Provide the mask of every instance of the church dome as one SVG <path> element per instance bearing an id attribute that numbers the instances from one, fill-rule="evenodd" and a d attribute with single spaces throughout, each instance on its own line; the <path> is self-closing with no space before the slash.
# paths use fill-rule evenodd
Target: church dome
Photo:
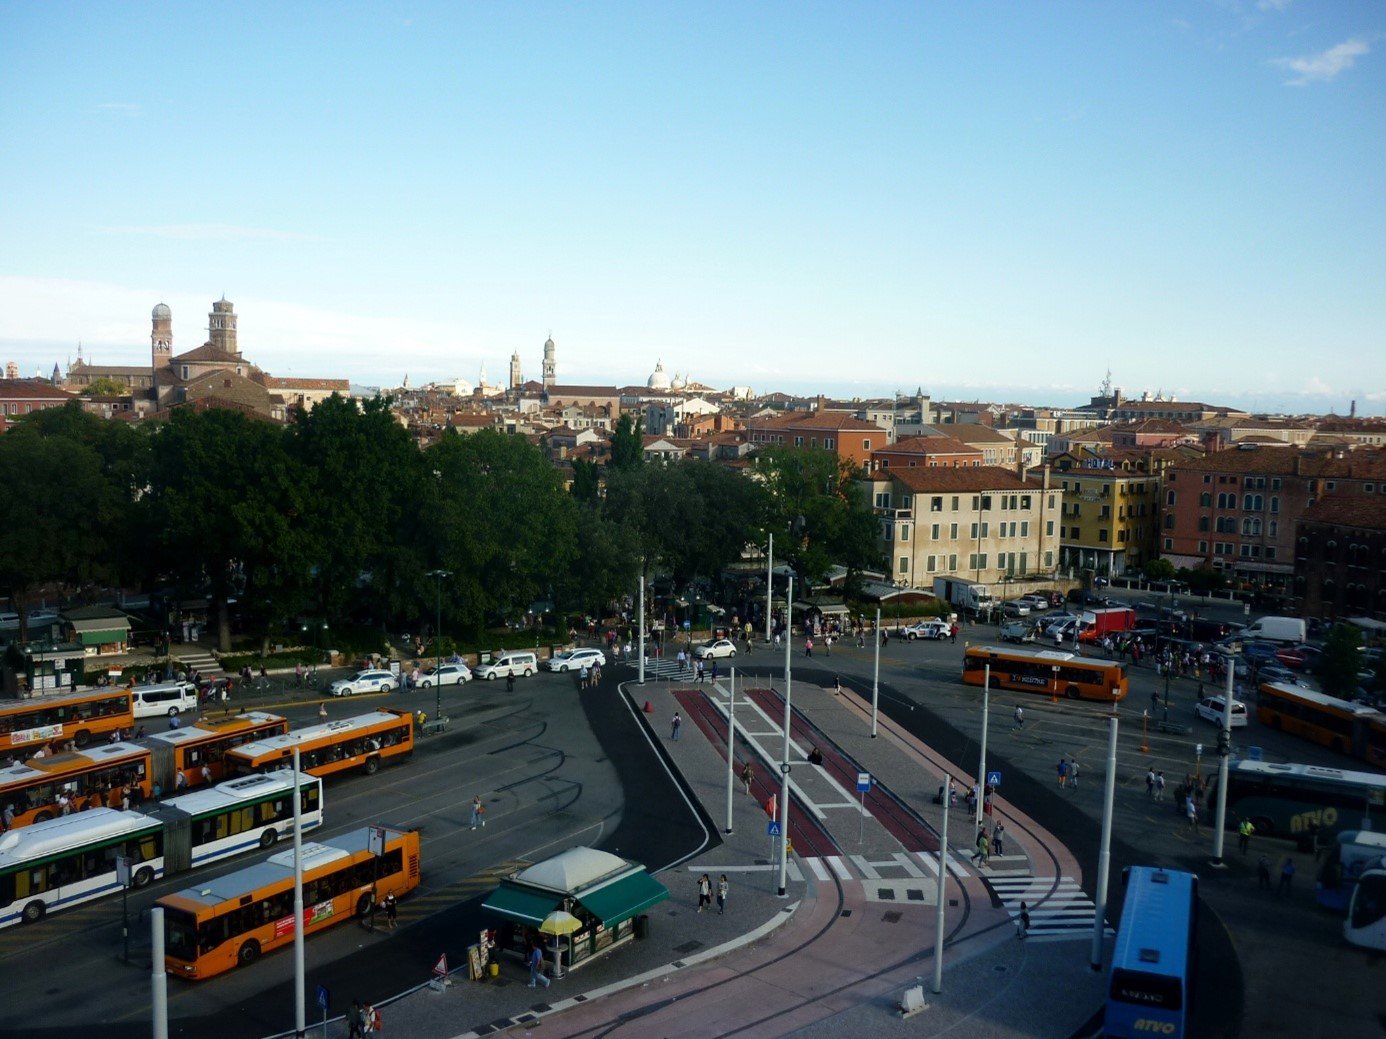
<path id="1" fill-rule="evenodd" d="M 647 388 L 659 390 L 668 390 L 670 387 L 670 381 L 669 377 L 662 367 L 662 360 L 657 362 L 656 368 L 649 378 L 647 384 Z"/>
<path id="2" fill-rule="evenodd" d="M 154 307 L 152 311 L 152 318 L 156 320 L 171 318 L 171 310 L 167 305 L 161 302 Z"/>
<path id="3" fill-rule="evenodd" d="M 544 348 L 546 352 L 552 352 L 556 347 L 554 340 L 550 337 L 544 342 Z"/>
<path id="4" fill-rule="evenodd" d="M 675 390 L 681 390 L 686 387 L 687 381 L 684 375 L 676 372 L 669 387 Z"/>

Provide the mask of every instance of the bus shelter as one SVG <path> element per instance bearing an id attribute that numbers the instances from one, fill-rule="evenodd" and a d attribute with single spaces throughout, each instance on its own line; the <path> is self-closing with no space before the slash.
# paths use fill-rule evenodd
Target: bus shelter
<path id="1" fill-rule="evenodd" d="M 639 864 L 611 854 L 586 847 L 575 847 L 505 877 L 483 904 L 483 910 L 504 921 L 497 930 L 496 947 L 523 956 L 530 945 L 540 945 L 551 959 L 561 949 L 566 967 L 574 968 L 634 938 L 644 938 L 649 924 L 644 911 L 670 897 L 666 888 Z M 566 910 L 582 925 L 567 936 L 566 945 L 546 944 L 539 928 L 551 913 Z"/>

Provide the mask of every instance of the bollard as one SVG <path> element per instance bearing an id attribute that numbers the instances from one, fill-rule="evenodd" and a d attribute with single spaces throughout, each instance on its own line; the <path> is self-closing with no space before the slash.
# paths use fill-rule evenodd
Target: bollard
<path id="1" fill-rule="evenodd" d="M 643 709 L 644 713 L 649 714 L 653 714 L 653 710 L 651 702 L 647 700 L 644 705 Z"/>

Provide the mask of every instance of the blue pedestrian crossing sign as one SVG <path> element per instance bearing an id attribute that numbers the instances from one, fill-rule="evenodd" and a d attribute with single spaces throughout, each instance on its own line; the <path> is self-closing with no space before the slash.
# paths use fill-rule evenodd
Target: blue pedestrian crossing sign
<path id="1" fill-rule="evenodd" d="M 1000 771 L 988 771 L 986 778 L 986 785 L 995 788 L 999 787 L 1002 782 L 1002 775 Z"/>
<path id="2" fill-rule="evenodd" d="M 781 835 L 781 826 L 778 820 L 769 820 L 767 823 L 767 834 L 772 837 L 776 837 Z"/>
<path id="3" fill-rule="evenodd" d="M 869 792 L 871 787 L 871 778 L 870 773 L 862 772 L 857 775 L 856 789 L 860 793 Z"/>
<path id="4" fill-rule="evenodd" d="M 330 1002 L 330 991 L 326 986 L 320 985 L 317 988 L 316 999 L 317 1005 L 325 1011 L 329 1008 Z"/>

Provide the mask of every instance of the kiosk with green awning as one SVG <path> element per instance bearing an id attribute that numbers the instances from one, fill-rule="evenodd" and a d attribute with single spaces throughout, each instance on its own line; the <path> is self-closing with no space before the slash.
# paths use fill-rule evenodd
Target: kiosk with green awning
<path id="1" fill-rule="evenodd" d="M 635 937 L 643 937 L 646 924 L 645 910 L 670 897 L 666 888 L 639 864 L 608 853 L 578 846 L 547 860 L 526 867 L 505 878 L 483 904 L 483 910 L 506 921 L 498 930 L 498 948 L 523 954 L 527 943 L 539 940 L 538 929 L 550 913 L 564 909 L 580 920 L 584 927 L 570 935 L 571 948 L 564 957 L 570 969 Z"/>

